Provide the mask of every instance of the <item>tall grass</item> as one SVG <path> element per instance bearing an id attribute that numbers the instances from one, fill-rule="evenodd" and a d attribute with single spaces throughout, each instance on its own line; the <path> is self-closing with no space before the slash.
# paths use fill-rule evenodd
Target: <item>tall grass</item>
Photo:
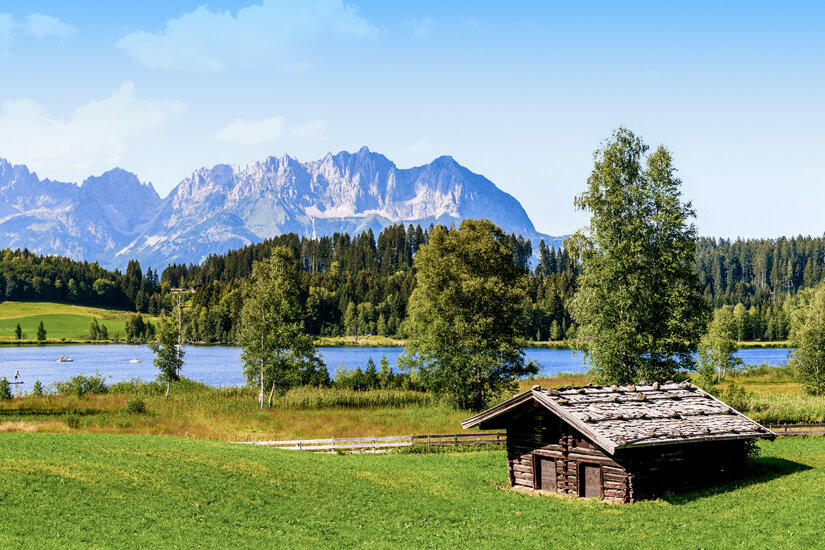
<path id="1" fill-rule="evenodd" d="M 779 395 L 775 394 L 759 395 L 750 394 L 743 412 L 758 422 L 767 423 L 825 423 L 825 397 L 800 394 Z"/>
<path id="2" fill-rule="evenodd" d="M 327 388 L 312 388 L 304 387 L 292 389 L 278 399 L 276 403 L 278 407 L 293 409 L 351 408 L 405 407 L 410 406 L 432 406 L 437 404 L 438 400 L 430 394 L 422 392 L 399 390 L 380 390 L 356 391 L 347 389 Z"/>

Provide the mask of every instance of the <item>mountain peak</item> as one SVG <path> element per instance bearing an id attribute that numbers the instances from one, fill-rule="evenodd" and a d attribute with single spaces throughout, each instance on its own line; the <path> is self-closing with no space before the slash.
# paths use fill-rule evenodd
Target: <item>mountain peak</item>
<path id="1" fill-rule="evenodd" d="M 343 151 L 306 163 L 285 154 L 240 166 L 221 164 L 193 171 L 162 201 L 150 184 L 142 184 L 135 174 L 119 168 L 86 179 L 81 186 L 38 181 L 35 176 L 24 178 L 0 161 L 0 220 L 0 246 L 25 247 L 42 254 L 66 254 L 112 267 L 121 267 L 131 259 L 138 259 L 144 267 L 163 268 L 171 262 L 196 263 L 212 253 L 220 253 L 284 233 L 315 236 L 346 232 L 353 234 L 371 230 L 375 233 L 392 224 L 459 224 L 464 218 L 489 218 L 507 231 L 553 242 L 551 237 L 537 234 L 527 214 L 516 199 L 499 189 L 486 178 L 463 167 L 450 156 L 440 156 L 427 165 L 400 170 L 390 159 L 364 146 L 354 153 Z"/>

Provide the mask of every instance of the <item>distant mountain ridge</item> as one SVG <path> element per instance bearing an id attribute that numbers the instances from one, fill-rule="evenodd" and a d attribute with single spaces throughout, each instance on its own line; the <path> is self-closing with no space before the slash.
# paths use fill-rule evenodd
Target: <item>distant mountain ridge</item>
<path id="1" fill-rule="evenodd" d="M 100 263 L 107 267 L 123 267 L 131 259 L 138 259 L 144 267 L 162 268 L 171 263 L 197 263 L 210 254 L 237 248 L 286 232 L 315 237 L 340 232 L 378 231 L 392 224 L 458 224 L 464 218 L 489 218 L 507 231 L 532 239 L 536 249 L 540 238 L 558 247 L 562 239 L 538 233 L 520 203 L 486 178 L 470 171 L 446 155 L 422 166 L 399 170 L 391 160 L 364 147 L 355 153 L 328 154 L 320 160 L 303 163 L 287 155 L 241 166 L 220 165 L 197 170 L 178 184 L 163 200 L 149 183 L 141 183 L 135 175 L 118 168 L 85 180 L 82 185 L 40 179 L 26 168 L 0 159 L 0 247 L 27 248 L 41 254 L 57 254 Z"/>

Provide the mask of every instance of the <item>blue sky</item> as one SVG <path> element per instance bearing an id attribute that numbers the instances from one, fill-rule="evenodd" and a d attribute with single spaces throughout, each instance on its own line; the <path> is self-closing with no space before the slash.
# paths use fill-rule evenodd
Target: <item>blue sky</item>
<path id="1" fill-rule="evenodd" d="M 422 164 L 446 153 L 519 199 L 540 231 L 563 235 L 586 223 L 586 215 L 573 209 L 573 197 L 583 190 L 597 145 L 617 126 L 626 125 L 653 145 L 664 144 L 673 150 L 685 197 L 694 201 L 701 234 L 733 238 L 825 233 L 825 178 L 820 162 L 825 149 L 825 2 L 758 2 L 622 3 L 526 2 L 242 1 L 58 2 L 1 2 L 0 12 L 0 156 L 33 167 L 41 177 L 75 181 L 118 165 L 153 183 L 162 196 L 195 168 L 222 163 L 240 164 L 286 153 L 305 161 L 366 145 L 405 167 Z"/>

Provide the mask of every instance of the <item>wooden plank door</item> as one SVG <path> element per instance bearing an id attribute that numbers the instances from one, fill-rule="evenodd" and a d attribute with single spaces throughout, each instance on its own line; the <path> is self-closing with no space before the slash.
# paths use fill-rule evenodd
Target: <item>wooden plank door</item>
<path id="1" fill-rule="evenodd" d="M 587 498 L 596 497 L 598 498 L 602 496 L 601 487 L 602 483 L 601 468 L 598 464 L 580 464 L 579 471 L 579 496 Z"/>
<path id="2" fill-rule="evenodd" d="M 545 491 L 556 491 L 556 463 L 555 459 L 544 457 L 537 457 L 539 469 L 538 476 L 539 482 L 538 489 Z"/>

